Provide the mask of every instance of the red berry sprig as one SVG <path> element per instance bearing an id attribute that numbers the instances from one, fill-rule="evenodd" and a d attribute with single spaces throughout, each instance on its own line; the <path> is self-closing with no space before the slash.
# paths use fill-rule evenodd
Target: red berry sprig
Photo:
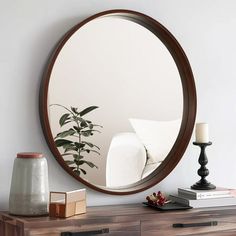
<path id="1" fill-rule="evenodd" d="M 154 192 L 153 194 L 146 197 L 146 201 L 147 200 L 149 204 L 158 206 L 162 206 L 166 203 L 168 202 L 165 196 L 163 196 L 165 195 L 160 192 L 162 191 L 158 191 L 157 193 Z"/>

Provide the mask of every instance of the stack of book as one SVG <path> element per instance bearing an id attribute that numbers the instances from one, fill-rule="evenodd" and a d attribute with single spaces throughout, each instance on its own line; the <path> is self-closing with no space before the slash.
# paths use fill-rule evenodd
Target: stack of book
<path id="1" fill-rule="evenodd" d="M 216 189 L 212 190 L 196 190 L 188 188 L 178 188 L 178 195 L 170 195 L 169 198 L 172 202 L 174 202 L 193 207 L 193 208 L 212 207 L 227 206 L 236 205 L 236 203 L 235 190 L 225 188 L 217 187 Z"/>

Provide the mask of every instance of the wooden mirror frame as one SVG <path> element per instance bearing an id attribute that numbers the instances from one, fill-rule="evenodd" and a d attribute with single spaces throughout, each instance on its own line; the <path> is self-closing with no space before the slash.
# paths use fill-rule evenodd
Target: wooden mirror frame
<path id="1" fill-rule="evenodd" d="M 127 10 L 122 10 L 110 10 L 96 14 L 88 18 L 76 25 L 66 33 L 57 46 L 48 63 L 41 85 L 39 103 L 39 110 L 41 123 L 48 146 L 56 159 L 65 171 L 80 182 L 95 190 L 105 193 L 116 195 L 123 195 L 132 194 L 143 191 L 155 185 L 165 178 L 174 168 L 180 160 L 186 149 L 190 140 L 195 122 L 197 101 L 196 96 L 196 92 L 193 74 L 188 60 L 181 46 L 174 37 L 165 27 L 155 20 L 148 16 L 138 12 Z M 74 173 L 65 162 L 58 150 L 54 142 L 50 127 L 48 115 L 48 89 L 52 70 L 58 55 L 63 47 L 74 33 L 87 23 L 99 17 L 103 17 L 106 16 L 114 16 L 127 19 L 137 23 L 146 28 L 158 37 L 170 52 L 177 66 L 181 79 L 183 94 L 183 112 L 182 121 L 179 133 L 173 146 L 166 158 L 160 166 L 148 176 L 136 183 L 117 188 L 107 188 L 103 186 L 94 185 L 88 182 Z"/>

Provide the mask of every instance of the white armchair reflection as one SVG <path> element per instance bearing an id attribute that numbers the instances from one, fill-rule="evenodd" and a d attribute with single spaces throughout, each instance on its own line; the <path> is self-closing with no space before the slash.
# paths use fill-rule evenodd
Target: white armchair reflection
<path id="1" fill-rule="evenodd" d="M 113 136 L 109 149 L 107 157 L 106 170 L 106 187 L 116 187 L 128 185 L 139 181 L 149 175 L 159 166 L 168 154 L 174 144 L 179 132 L 181 121 L 180 119 L 168 121 L 157 121 L 138 119 L 129 119 L 130 122 L 135 132 L 125 132 L 119 133 Z"/>
<path id="2" fill-rule="evenodd" d="M 135 133 L 127 132 L 119 133 L 115 135 L 112 139 L 109 150 L 108 150 L 106 170 L 106 183 L 107 187 L 114 187 L 123 186 L 134 183 L 140 180 L 142 177 L 143 170 L 146 163 L 146 151 L 144 146 L 138 137 Z"/>

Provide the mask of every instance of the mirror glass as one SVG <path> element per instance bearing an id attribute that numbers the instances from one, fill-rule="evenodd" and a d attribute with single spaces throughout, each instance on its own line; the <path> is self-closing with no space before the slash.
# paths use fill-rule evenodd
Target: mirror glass
<path id="1" fill-rule="evenodd" d="M 48 119 L 52 135 L 57 148 L 66 164 L 80 177 L 93 185 L 115 188 L 135 183 L 145 178 L 158 168 L 169 153 L 175 142 L 181 126 L 183 110 L 183 94 L 181 80 L 177 66 L 169 51 L 159 38 L 146 28 L 130 20 L 110 15 L 96 18 L 86 23 L 71 35 L 58 54 L 51 72 L 48 90 Z"/>

